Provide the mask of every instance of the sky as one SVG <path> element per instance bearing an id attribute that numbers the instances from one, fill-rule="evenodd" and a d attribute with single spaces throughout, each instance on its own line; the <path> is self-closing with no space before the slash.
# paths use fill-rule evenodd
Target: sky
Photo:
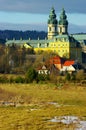
<path id="1" fill-rule="evenodd" d="M 86 33 L 86 0 L 0 0 L 0 30 L 7 30 L 5 29 L 12 30 L 20 30 L 24 31 L 29 30 L 46 31 L 47 31 L 47 23 L 49 16 L 50 11 L 53 5 L 55 12 L 57 16 L 57 20 L 59 21 L 59 18 L 61 10 L 64 6 L 65 12 L 66 10 L 67 17 L 69 24 L 69 33 L 79 33 L 83 32 Z"/>

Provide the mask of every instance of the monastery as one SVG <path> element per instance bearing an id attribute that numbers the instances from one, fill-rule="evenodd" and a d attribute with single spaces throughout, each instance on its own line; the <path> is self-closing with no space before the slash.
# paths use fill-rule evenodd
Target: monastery
<path id="1" fill-rule="evenodd" d="M 47 24 L 48 24 L 48 27 L 47 38 L 46 38 L 42 40 L 39 39 L 39 38 L 36 40 L 30 40 L 32 39 L 25 40 L 19 39 L 21 40 L 14 40 L 16 39 L 11 40 L 7 40 L 6 43 L 7 46 L 12 46 L 14 44 L 18 46 L 24 46 L 26 48 L 33 48 L 35 52 L 41 52 L 45 51 L 54 52 L 59 56 L 63 58 L 63 57 L 68 59 L 77 60 L 82 63 L 82 49 L 85 44 L 86 46 L 86 35 L 84 34 L 74 34 L 70 35 L 68 32 L 68 22 L 66 13 L 64 9 L 64 7 L 61 11 L 59 20 L 57 20 L 57 15 L 56 17 L 55 9 L 52 7 L 50 11 L 50 12 Z"/>

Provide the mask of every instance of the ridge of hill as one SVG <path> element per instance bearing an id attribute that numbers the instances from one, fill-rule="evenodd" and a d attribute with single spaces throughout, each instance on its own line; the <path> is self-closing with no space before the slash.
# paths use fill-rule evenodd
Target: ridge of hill
<path id="1" fill-rule="evenodd" d="M 28 38 L 33 39 L 39 39 L 37 38 L 41 39 L 45 39 L 46 36 L 47 38 L 47 33 L 43 31 L 34 31 L 36 30 L 28 31 L 30 30 L 26 31 L 21 31 L 7 30 L 0 30 L 0 43 L 2 40 L 2 43 L 5 42 L 6 39 L 10 39 L 10 40 L 14 38 L 17 40 L 21 39 L 19 38 L 26 39 L 30 39 Z"/>

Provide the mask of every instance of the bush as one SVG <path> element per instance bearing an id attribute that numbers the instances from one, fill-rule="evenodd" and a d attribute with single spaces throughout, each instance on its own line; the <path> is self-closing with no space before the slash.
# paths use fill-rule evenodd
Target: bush
<path id="1" fill-rule="evenodd" d="M 15 79 L 11 76 L 9 79 L 9 83 L 15 83 Z"/>
<path id="2" fill-rule="evenodd" d="M 23 77 L 19 76 L 14 79 L 15 83 L 24 83 L 25 81 L 25 79 Z"/>
<path id="3" fill-rule="evenodd" d="M 77 71 L 76 75 L 76 79 L 79 80 L 84 80 L 85 76 L 84 75 L 84 71 L 82 70 L 78 70 L 80 71 Z"/>
<path id="4" fill-rule="evenodd" d="M 67 72 L 65 76 L 65 79 L 68 81 L 70 81 L 71 77 L 69 73 Z"/>
<path id="5" fill-rule="evenodd" d="M 8 78 L 5 76 L 0 76 L 0 83 L 7 83 L 8 82 Z"/>
<path id="6" fill-rule="evenodd" d="M 34 68 L 31 68 L 27 71 L 26 76 L 26 82 L 29 83 L 34 82 L 32 81 L 37 80 L 37 76 L 38 74 Z"/>
<path id="7" fill-rule="evenodd" d="M 38 74 L 38 78 L 37 76 L 38 81 L 45 81 L 49 80 L 49 75 L 42 74 Z"/>
<path id="8" fill-rule="evenodd" d="M 71 74 L 71 80 L 74 81 L 76 80 L 76 75 L 75 74 Z"/>

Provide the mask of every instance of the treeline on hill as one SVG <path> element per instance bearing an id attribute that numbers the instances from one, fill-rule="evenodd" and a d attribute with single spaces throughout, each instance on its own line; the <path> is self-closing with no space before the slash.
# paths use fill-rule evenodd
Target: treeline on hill
<path id="1" fill-rule="evenodd" d="M 14 30 L 4 30 L 4 31 L 0 30 L 0 39 L 2 39 L 2 42 L 0 41 L 1 43 L 6 42 L 4 40 L 6 40 L 6 39 L 13 39 L 14 37 L 15 39 L 19 39 L 22 38 L 22 39 L 29 39 L 30 37 L 31 39 L 38 39 L 38 36 L 40 39 L 45 39 L 45 37 L 47 36 L 47 33 L 43 31 L 36 31 L 34 30 L 34 31 L 14 31 Z M 5 39 L 3 40 L 3 39 Z"/>

